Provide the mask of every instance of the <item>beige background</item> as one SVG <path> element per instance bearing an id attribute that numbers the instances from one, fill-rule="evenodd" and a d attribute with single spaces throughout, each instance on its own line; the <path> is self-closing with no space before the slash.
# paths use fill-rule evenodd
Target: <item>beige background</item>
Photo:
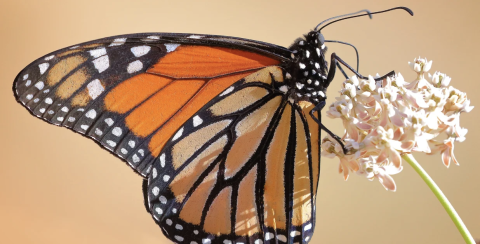
<path id="1" fill-rule="evenodd" d="M 69 45 L 112 35 L 142 32 L 182 32 L 227 35 L 254 39 L 286 46 L 326 18 L 367 8 L 374 11 L 401 5 L 410 7 L 416 13 L 413 18 L 402 12 L 378 15 L 372 20 L 365 18 L 342 22 L 326 28 L 323 32 L 326 38 L 351 42 L 359 48 L 361 57 L 360 71 L 364 74 L 385 73 L 393 69 L 403 73 L 407 80 L 413 79 L 414 73 L 410 71 L 407 62 L 420 55 L 434 60 L 433 70 L 439 70 L 453 77 L 452 85 L 467 92 L 474 105 L 478 104 L 480 83 L 478 79 L 479 62 L 479 0 L 438 1 L 363 1 L 351 0 L 277 1 L 174 1 L 76 0 L 12 1 L 0 0 L 0 104 L 1 108 L 0 123 L 0 243 L 169 243 L 144 208 L 140 177 L 133 173 L 127 166 L 91 141 L 67 130 L 50 125 L 33 117 L 15 101 L 11 89 L 12 82 L 19 71 L 32 61 L 44 54 Z M 346 183 L 337 172 L 337 161 L 323 158 L 317 209 L 318 224 L 312 243 L 462 243 L 462 239 L 452 222 L 429 189 L 406 163 L 403 172 L 395 177 L 398 188 L 396 193 L 387 192 L 377 181 L 371 182 L 354 174 Z M 480 239 L 480 194 L 478 148 L 476 138 L 480 138 L 480 131 L 477 126 L 479 118 L 479 106 L 462 119 L 462 125 L 470 130 L 464 143 L 456 144 L 456 155 L 462 166 L 443 167 L 439 156 L 415 155 L 453 203 L 474 236 Z M 331 44 L 329 48 L 354 65 L 354 53 L 349 47 Z M 329 90 L 328 96 L 333 100 L 343 79 L 338 75 Z M 337 121 L 327 120 L 326 124 L 335 131 L 340 132 Z"/>

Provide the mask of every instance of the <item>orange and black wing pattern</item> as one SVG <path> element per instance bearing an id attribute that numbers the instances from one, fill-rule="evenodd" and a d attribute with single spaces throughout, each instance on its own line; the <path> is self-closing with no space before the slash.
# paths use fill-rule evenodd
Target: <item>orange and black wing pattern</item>
<path id="1" fill-rule="evenodd" d="M 315 223 L 314 206 L 317 181 L 319 172 L 318 143 L 318 126 L 304 115 L 301 107 L 288 101 L 288 96 L 276 88 L 285 85 L 283 70 L 277 66 L 271 66 L 262 69 L 236 82 L 196 113 L 167 141 L 158 158 L 154 163 L 145 193 L 150 211 L 166 236 L 179 243 L 307 243 L 311 237 Z"/>
<path id="2" fill-rule="evenodd" d="M 32 114 L 53 124 L 66 127 L 92 138 L 104 147 L 126 161 L 137 172 L 145 177 L 153 160 L 157 157 L 164 144 L 182 124 L 204 105 L 236 81 L 266 66 L 279 64 L 280 60 L 252 52 L 224 47 L 173 43 L 160 39 L 165 36 L 145 35 L 141 37 L 124 37 L 105 39 L 75 46 L 54 52 L 30 64 L 18 75 L 14 85 L 14 91 L 18 101 L 26 107 Z"/>
<path id="3" fill-rule="evenodd" d="M 112 37 L 77 45 L 54 52 L 31 63 L 17 76 L 13 88 L 17 100 L 34 115 L 50 123 L 68 128 L 90 138 L 126 162 L 136 172 L 148 179 L 144 192 L 149 211 L 164 233 L 176 243 L 307 243 L 313 233 L 315 221 L 314 206 L 319 173 L 319 127 L 306 114 L 307 106 L 289 100 L 284 64 L 288 58 L 288 50 L 269 44 L 237 38 L 204 35 L 156 33 Z"/>

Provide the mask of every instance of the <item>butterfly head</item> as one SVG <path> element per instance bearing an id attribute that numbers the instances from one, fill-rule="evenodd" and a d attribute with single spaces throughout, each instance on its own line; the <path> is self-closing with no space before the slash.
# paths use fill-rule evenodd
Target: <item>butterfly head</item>
<path id="1" fill-rule="evenodd" d="M 396 7 L 387 10 L 372 12 L 368 10 L 363 10 L 348 14 L 333 17 L 325 20 L 320 23 L 310 32 L 302 38 L 297 39 L 290 47 L 292 61 L 286 75 L 286 79 L 290 81 L 290 98 L 297 102 L 302 101 L 307 101 L 316 105 L 320 102 L 326 100 L 325 92 L 330 82 L 326 80 L 328 76 L 327 62 L 324 57 L 327 50 L 324 42 L 334 42 L 346 44 L 352 46 L 350 44 L 332 40 L 326 41 L 320 31 L 330 25 L 339 21 L 365 16 L 373 17 L 371 15 L 388 12 L 394 10 L 404 10 L 413 16 L 413 12 L 409 8 L 403 7 Z"/>
<path id="2" fill-rule="evenodd" d="M 323 35 L 317 31 L 311 31 L 302 38 L 297 39 L 289 49 L 292 51 L 291 57 L 293 61 L 289 70 L 293 73 L 287 75 L 287 80 L 291 75 L 290 81 L 290 85 L 293 89 L 291 96 L 295 101 L 308 101 L 315 104 L 326 99 L 325 94 L 328 84 L 326 81 L 328 73 L 327 72 L 327 63 L 325 59 L 325 53 L 327 49 L 325 45 L 325 41 Z"/>

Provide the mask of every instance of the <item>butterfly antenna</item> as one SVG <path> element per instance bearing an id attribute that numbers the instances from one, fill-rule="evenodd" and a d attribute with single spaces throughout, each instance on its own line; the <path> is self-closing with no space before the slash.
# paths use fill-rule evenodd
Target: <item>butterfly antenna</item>
<path id="1" fill-rule="evenodd" d="M 364 12 L 370 16 L 371 19 L 372 17 L 370 11 L 366 9 L 365 9 L 363 10 L 362 10 L 352 13 L 341 15 L 333 17 L 332 17 L 321 22 L 316 26 L 314 30 L 317 31 L 317 28 L 323 24 L 324 23 L 328 21 L 340 18 L 349 16 L 358 14 Z"/>
<path id="2" fill-rule="evenodd" d="M 333 21 L 326 24 L 317 31 L 320 32 L 321 30 L 329 25 L 339 21 L 353 18 L 369 15 L 370 18 L 372 18 L 372 15 L 382 13 L 391 11 L 399 9 L 401 10 L 405 10 L 407 12 L 412 16 L 414 15 L 413 11 L 408 8 L 404 7 L 397 7 L 393 8 L 376 12 L 369 13 L 371 12 L 365 13 L 367 14 L 362 14 L 346 17 L 341 18 Z M 314 29 L 316 30 L 318 27 L 318 26 Z M 347 15 L 351 15 L 353 14 L 349 14 Z M 335 19 L 336 17 L 332 18 Z M 325 22 L 324 20 L 322 23 Z M 338 16 L 341 17 L 343 16 Z"/>
<path id="3" fill-rule="evenodd" d="M 359 72 L 359 56 L 357 48 L 353 45 L 349 43 L 333 40 L 325 40 L 325 42 L 338 43 L 351 46 L 352 47 L 353 47 L 356 53 L 357 63 L 357 67 L 356 71 Z"/>

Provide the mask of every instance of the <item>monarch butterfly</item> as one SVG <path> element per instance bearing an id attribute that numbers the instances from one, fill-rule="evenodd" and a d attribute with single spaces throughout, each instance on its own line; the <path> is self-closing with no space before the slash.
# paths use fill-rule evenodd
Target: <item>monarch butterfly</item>
<path id="1" fill-rule="evenodd" d="M 333 53 L 329 69 L 325 56 L 326 48 L 321 29 L 337 21 L 399 9 L 413 13 L 407 8 L 399 7 L 383 11 L 363 14 L 358 12 L 329 19 L 321 28 L 317 27 L 302 38 L 297 39 L 290 48 L 239 38 L 209 35 L 161 33 L 133 34 L 105 38 L 61 49 L 34 61 L 17 75 L 13 87 L 16 99 L 34 115 L 50 123 L 68 128 L 92 139 L 124 161 L 137 173 L 143 177 L 143 190 L 147 210 L 168 238 L 177 243 L 309 243 L 315 226 L 315 204 L 320 165 L 320 128 L 335 136 L 321 124 L 319 112 L 325 104 L 325 92 L 340 63 L 361 77 L 361 75 Z"/>

